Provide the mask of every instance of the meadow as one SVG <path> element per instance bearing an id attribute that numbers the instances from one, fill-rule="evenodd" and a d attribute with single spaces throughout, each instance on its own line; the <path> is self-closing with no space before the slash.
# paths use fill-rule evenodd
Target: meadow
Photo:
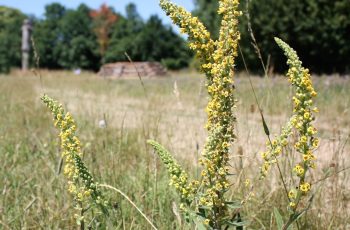
<path id="1" fill-rule="evenodd" d="M 151 147 L 146 144 L 147 139 L 155 139 L 171 150 L 175 158 L 197 179 L 200 173 L 198 162 L 206 137 L 204 126 L 207 118 L 204 110 L 207 100 L 204 76 L 194 72 L 177 72 L 163 78 L 143 78 L 141 84 L 138 78 L 110 80 L 102 78 L 92 73 L 84 72 L 78 76 L 69 72 L 41 71 L 42 78 L 31 73 L 24 74 L 16 71 L 9 75 L 0 77 L 0 152 L 1 159 L 0 178 L 0 229 L 75 229 L 76 225 L 72 205 L 72 197 L 68 194 L 66 182 L 62 174 L 58 134 L 53 126 L 50 113 L 39 99 L 45 93 L 60 101 L 75 118 L 78 125 L 78 135 L 82 143 L 85 163 L 99 182 L 111 185 L 123 191 L 151 220 L 160 229 L 190 229 L 180 214 L 177 195 L 171 186 L 165 169 Z M 320 146 L 316 152 L 317 168 L 309 175 L 315 187 L 314 200 L 308 212 L 302 216 L 303 229 L 350 229 L 350 189 L 349 170 L 343 170 L 350 166 L 349 154 L 350 148 L 350 78 L 322 76 L 313 78 L 315 88 L 318 93 L 316 103 L 320 111 L 315 122 L 320 140 Z M 277 172 L 274 168 L 268 180 L 259 180 L 259 168 L 262 162 L 260 154 L 265 148 L 266 138 L 257 106 L 246 74 L 240 72 L 235 80 L 237 99 L 237 114 L 236 133 L 238 137 L 230 150 L 231 155 L 230 164 L 234 173 L 230 179 L 234 185 L 228 193 L 230 197 L 244 200 L 241 213 L 248 229 L 277 229 L 273 213 L 274 207 L 283 211 L 288 204 Z M 284 76 L 276 76 L 268 78 L 254 77 L 253 84 L 272 135 L 277 134 L 292 112 L 291 101 L 292 92 Z M 109 218 L 99 223 L 95 221 L 86 224 L 94 228 L 151 229 L 143 217 L 120 195 L 104 189 L 114 208 Z M 290 174 L 289 161 L 281 162 L 283 174 Z"/>

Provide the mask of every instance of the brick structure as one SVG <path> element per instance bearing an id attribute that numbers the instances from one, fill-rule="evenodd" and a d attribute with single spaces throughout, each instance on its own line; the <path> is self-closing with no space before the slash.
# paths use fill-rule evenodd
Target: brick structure
<path id="1" fill-rule="evenodd" d="M 144 77 L 165 76 L 167 73 L 166 69 L 159 63 L 157 62 L 132 62 L 134 63 L 127 62 L 118 62 L 116 63 L 112 63 L 103 65 L 100 70 L 98 74 L 101 76 L 106 77 L 116 78 L 123 77 L 137 77 L 139 73 L 142 77 Z"/>

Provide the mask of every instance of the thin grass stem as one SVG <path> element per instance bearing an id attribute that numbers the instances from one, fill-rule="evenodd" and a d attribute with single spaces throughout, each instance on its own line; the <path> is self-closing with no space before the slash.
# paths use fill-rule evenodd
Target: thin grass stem
<path id="1" fill-rule="evenodd" d="M 128 196 L 118 189 L 112 186 L 105 184 L 100 184 L 97 186 L 102 187 L 108 188 L 115 191 L 121 195 L 136 209 L 144 218 L 152 227 L 153 229 L 157 230 L 157 229 L 153 223 L 151 221 L 137 206 Z"/>

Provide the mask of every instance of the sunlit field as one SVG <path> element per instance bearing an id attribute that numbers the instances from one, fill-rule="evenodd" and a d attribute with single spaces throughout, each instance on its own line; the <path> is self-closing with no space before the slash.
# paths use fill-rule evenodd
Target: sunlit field
<path id="1" fill-rule="evenodd" d="M 123 191 L 151 220 L 160 229 L 189 229 L 179 211 L 177 195 L 169 183 L 166 171 L 151 147 L 146 144 L 147 139 L 155 139 L 172 151 L 175 157 L 195 178 L 199 177 L 200 169 L 198 162 L 206 137 L 204 126 L 206 122 L 205 108 L 207 101 L 204 77 L 197 73 L 181 72 L 171 73 L 169 77 L 151 78 L 142 78 L 142 84 L 137 76 L 126 79 L 105 79 L 92 73 L 83 73 L 78 76 L 68 72 L 43 71 L 39 74 L 14 72 L 0 77 L 0 154 L 1 158 L 0 179 L 0 229 L 76 229 L 72 199 L 67 190 L 67 184 L 62 174 L 58 134 L 52 123 L 50 112 L 39 99 L 44 93 L 60 101 L 75 118 L 78 125 L 78 134 L 82 143 L 85 163 L 99 182 L 109 184 Z M 319 108 L 315 125 L 319 132 L 320 146 L 315 153 L 317 165 L 310 178 L 316 191 L 309 211 L 302 217 L 303 229 L 350 229 L 350 185 L 349 170 L 345 170 L 350 164 L 350 78 L 320 76 L 313 79 L 318 96 L 315 102 Z M 266 138 L 257 106 L 247 76 L 241 72 L 235 80 L 238 101 L 236 131 L 237 139 L 231 149 L 231 164 L 234 175 L 230 178 L 233 185 L 229 193 L 231 197 L 245 200 L 241 214 L 249 229 L 276 229 L 272 211 L 275 207 L 283 209 L 288 205 L 277 171 L 273 170 L 268 179 L 258 180 L 262 159 L 260 154 L 265 148 Z M 277 76 L 267 78 L 253 77 L 253 84 L 272 135 L 277 134 L 292 112 L 291 101 L 292 92 L 285 77 Z M 143 217 L 118 194 L 103 190 L 114 205 L 114 209 L 106 220 L 99 223 L 93 222 L 84 224 L 95 229 L 112 228 L 117 225 L 119 229 L 151 229 Z M 281 167 L 283 174 L 291 174 L 289 161 L 281 161 Z M 247 178 L 252 186 L 246 186 Z M 291 149 L 290 154 L 295 154 Z"/>

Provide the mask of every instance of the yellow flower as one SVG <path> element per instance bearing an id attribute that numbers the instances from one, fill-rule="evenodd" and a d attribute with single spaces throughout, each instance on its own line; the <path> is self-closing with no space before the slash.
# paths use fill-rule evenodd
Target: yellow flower
<path id="1" fill-rule="evenodd" d="M 300 185 L 300 190 L 305 193 L 307 193 L 309 190 L 310 192 L 311 186 L 309 183 L 305 182 Z"/>
<path id="2" fill-rule="evenodd" d="M 316 113 L 320 112 L 319 111 L 319 110 L 316 106 L 315 109 L 314 107 L 312 111 Z"/>
<path id="3" fill-rule="evenodd" d="M 283 139 L 281 143 L 283 147 L 284 146 L 287 146 L 288 142 L 287 139 Z"/>
<path id="4" fill-rule="evenodd" d="M 289 205 L 292 209 L 293 208 L 296 206 L 296 203 L 294 202 L 290 202 Z"/>
<path id="5" fill-rule="evenodd" d="M 303 157 L 303 161 L 309 161 L 310 159 L 310 155 L 308 154 L 304 154 Z"/>
<path id="6" fill-rule="evenodd" d="M 316 97 L 317 96 L 317 92 L 313 91 L 312 90 L 311 95 L 312 97 Z"/>
<path id="7" fill-rule="evenodd" d="M 295 171 L 298 176 L 303 176 L 305 172 L 305 170 L 302 166 L 298 164 L 298 165 L 295 166 L 293 170 Z"/>
<path id="8" fill-rule="evenodd" d="M 267 158 L 268 154 L 268 152 L 262 152 L 261 155 L 264 160 Z"/>
<path id="9" fill-rule="evenodd" d="M 304 117 L 305 119 L 309 119 L 310 117 L 310 113 L 306 112 L 305 114 L 304 112 Z"/>
<path id="10" fill-rule="evenodd" d="M 307 137 L 306 136 L 302 136 L 300 139 L 300 142 L 305 144 L 307 141 Z"/>
<path id="11" fill-rule="evenodd" d="M 311 135 L 313 135 L 317 133 L 317 132 L 316 128 L 312 127 L 310 127 L 307 129 L 307 133 Z"/>
<path id="12" fill-rule="evenodd" d="M 289 190 L 288 197 L 293 200 L 294 199 L 295 199 L 297 195 L 295 191 L 293 190 L 291 190 L 290 192 Z"/>

